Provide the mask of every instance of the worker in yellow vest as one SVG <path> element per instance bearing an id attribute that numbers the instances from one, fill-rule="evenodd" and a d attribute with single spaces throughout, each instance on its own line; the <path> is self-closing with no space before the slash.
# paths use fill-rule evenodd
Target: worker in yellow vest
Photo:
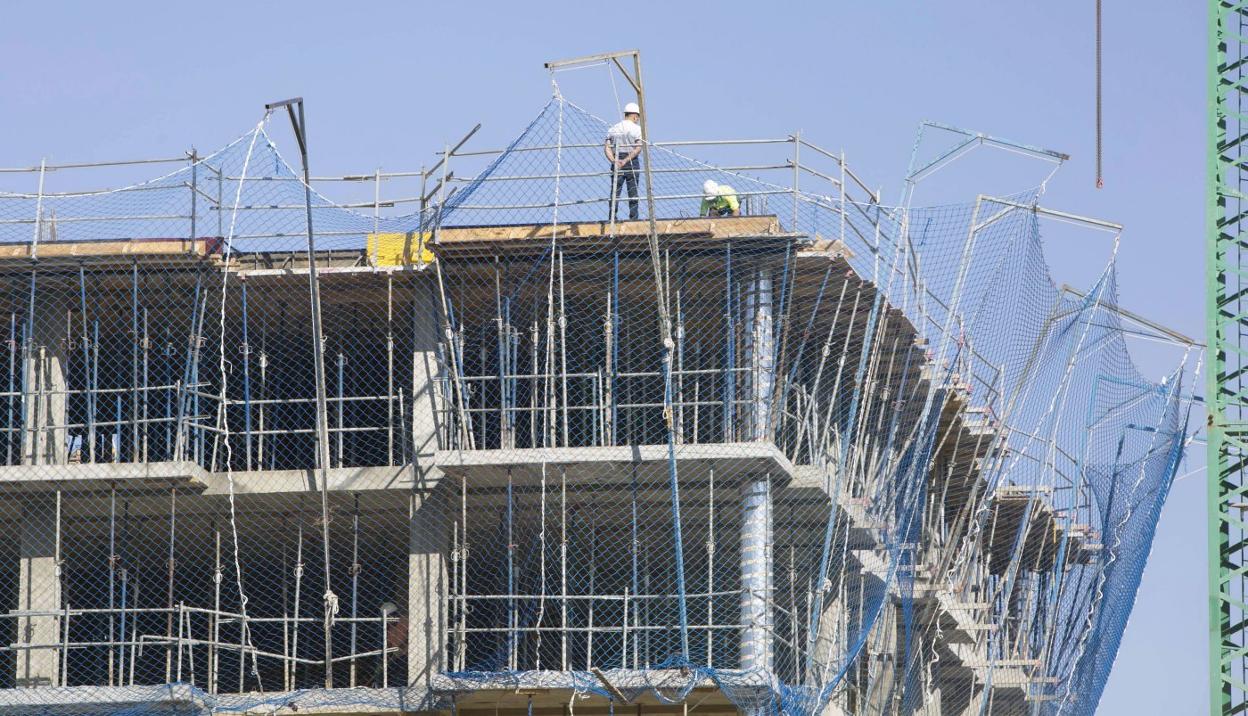
<path id="1" fill-rule="evenodd" d="M 704 197 L 701 203 L 700 216 L 713 216 L 717 217 L 730 216 L 740 216 L 739 202 L 735 190 L 725 184 L 720 184 L 713 180 L 707 179 L 703 186 Z"/>

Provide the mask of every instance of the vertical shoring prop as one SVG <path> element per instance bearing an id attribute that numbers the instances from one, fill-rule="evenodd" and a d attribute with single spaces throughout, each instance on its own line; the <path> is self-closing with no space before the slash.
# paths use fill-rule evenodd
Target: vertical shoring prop
<path id="1" fill-rule="evenodd" d="M 128 599 L 128 570 L 124 557 L 124 553 L 127 531 L 130 505 L 129 500 L 124 500 L 120 529 L 120 549 L 118 575 L 120 582 L 120 601 L 118 645 L 118 659 L 119 669 L 124 671 L 126 660 L 126 623 Z M 124 681 L 124 676 L 119 675 L 119 681 Z"/>
<path id="2" fill-rule="evenodd" d="M 114 420 L 113 424 L 114 428 L 113 437 L 112 462 L 117 463 L 121 462 L 121 454 L 123 443 L 124 428 L 123 411 L 123 397 L 120 393 L 115 396 L 114 405 Z M 43 351 L 41 346 L 41 360 Z"/>
<path id="3" fill-rule="evenodd" d="M 637 632 L 640 625 L 638 617 L 638 602 L 641 597 L 639 574 L 639 546 L 638 505 L 638 486 L 636 470 L 636 463 L 630 465 L 631 482 L 631 533 L 630 537 L 631 577 L 632 594 L 634 598 L 633 607 L 634 642 L 632 651 L 633 655 L 633 670 L 638 669 L 638 645 Z"/>
<path id="4" fill-rule="evenodd" d="M 505 449 L 511 447 L 508 438 L 508 395 L 506 357 L 507 353 L 506 342 L 506 333 L 508 329 L 504 321 L 499 255 L 493 257 L 497 338 L 497 372 L 499 391 L 499 449 Z"/>
<path id="5" fill-rule="evenodd" d="M 139 396 L 143 388 L 139 385 L 140 369 L 139 297 L 139 282 L 138 263 L 137 259 L 132 262 L 131 299 L 131 384 L 130 409 L 131 425 L 130 448 L 131 462 L 138 462 L 140 458 L 139 451 Z"/>
<path id="6" fill-rule="evenodd" d="M 706 666 L 714 667 L 713 652 L 714 622 L 714 599 L 715 585 L 714 558 L 716 549 L 715 538 L 715 467 L 713 462 L 708 464 L 708 523 L 706 549 L 707 559 L 706 635 L 707 639 L 707 651 Z"/>
<path id="7" fill-rule="evenodd" d="M 535 663 L 534 669 L 541 672 L 542 622 L 544 617 L 546 598 L 547 566 L 546 544 L 547 490 L 547 464 L 543 461 L 541 465 L 539 505 L 539 533 L 538 537 L 539 563 L 539 592 L 537 613 L 534 621 Z"/>
<path id="8" fill-rule="evenodd" d="M 337 426 L 335 442 L 336 442 L 337 456 L 336 466 L 341 469 L 344 465 L 344 414 L 346 401 L 345 388 L 345 366 L 346 358 L 340 347 L 337 354 L 336 367 L 336 428 Z"/>
<path id="9" fill-rule="evenodd" d="M 677 443 L 683 444 L 685 440 L 684 433 L 685 418 L 684 411 L 685 406 L 684 383 L 685 365 L 684 346 L 685 332 L 683 302 L 683 291 L 686 266 L 682 263 L 678 270 L 677 283 L 675 294 L 676 313 L 675 334 L 675 351 L 676 379 L 675 396 L 676 410 L 674 418 L 676 434 L 675 439 Z"/>
<path id="10" fill-rule="evenodd" d="M 562 439 L 564 447 L 571 447 L 569 432 L 569 407 L 568 384 L 567 351 L 567 318 L 565 298 L 564 265 L 564 253 L 561 247 L 558 251 L 559 285 L 559 308 L 558 323 L 560 335 L 560 341 L 562 417 Z"/>
<path id="11" fill-rule="evenodd" d="M 141 409 L 142 441 L 140 461 L 145 463 L 149 461 L 150 421 L 150 393 L 151 389 L 150 372 L 150 349 L 151 343 L 149 329 L 149 309 L 145 306 L 142 310 L 142 383 L 143 389 L 141 401 Z"/>
<path id="12" fill-rule="evenodd" d="M 394 367 L 394 351 L 395 347 L 393 325 L 393 274 L 387 274 L 387 335 L 386 339 L 387 361 L 387 449 L 388 465 L 392 467 L 395 463 L 394 446 L 395 402 Z"/>
<path id="13" fill-rule="evenodd" d="M 35 314 L 37 283 L 37 263 L 32 259 L 26 320 L 23 332 L 21 418 L 21 446 L 22 462 L 35 465 L 37 452 L 36 445 L 38 441 L 37 428 L 31 421 L 32 382 L 35 378 L 33 366 L 34 356 L 33 344 L 35 340 Z M 27 431 L 30 431 L 30 453 L 26 454 Z"/>
<path id="14" fill-rule="evenodd" d="M 287 659 L 291 656 L 290 643 L 290 621 L 289 580 L 290 572 L 288 534 L 288 514 L 283 513 L 279 526 L 279 538 L 281 542 L 281 564 L 280 568 L 281 588 L 282 647 L 282 659 Z M 282 661 L 283 677 L 283 691 L 291 691 L 290 674 L 287 661 Z"/>
<path id="15" fill-rule="evenodd" d="M 208 292 L 203 291 L 198 309 L 197 319 L 192 336 L 193 343 L 191 356 L 189 385 L 191 401 L 191 409 L 188 422 L 198 426 L 200 418 L 200 361 L 202 348 L 204 343 L 203 334 L 203 327 L 206 315 Z M 204 432 L 202 428 L 197 427 L 195 431 L 195 459 L 200 465 L 204 465 L 203 450 Z"/>
<path id="16" fill-rule="evenodd" d="M 556 337 L 555 332 L 555 279 L 557 271 L 557 258 L 553 249 L 549 251 L 550 261 L 550 269 L 547 286 L 545 332 L 545 348 L 543 352 L 542 385 L 543 445 L 547 447 L 557 447 L 558 423 L 558 414 L 556 404 L 556 378 L 554 374 Z"/>
<path id="17" fill-rule="evenodd" d="M 516 376 L 520 359 L 520 332 L 515 329 L 512 320 L 512 295 L 504 295 L 504 324 L 506 328 L 507 356 L 506 360 L 508 389 L 507 395 L 508 415 L 507 414 L 509 444 L 512 448 L 516 447 L 516 434 L 518 417 L 517 410 L 519 403 L 519 380 Z M 510 274 L 510 262 L 504 265 L 504 281 L 509 284 Z"/>
<path id="18" fill-rule="evenodd" d="M 355 657 L 357 650 L 358 624 L 356 620 L 358 616 L 358 590 L 361 567 L 359 560 L 359 493 L 353 495 L 352 532 L 352 563 L 350 568 L 351 582 L 351 608 L 350 655 L 349 684 L 353 689 L 356 685 L 357 671 L 357 661 Z M 389 656 L 383 652 L 382 657 L 384 662 Z M 383 633 L 385 623 L 383 618 Z"/>
<path id="19" fill-rule="evenodd" d="M 116 487 L 115 483 L 110 486 L 108 537 L 108 641 L 112 642 L 115 637 L 115 584 L 117 563 L 116 544 Z M 108 664 L 109 686 L 121 685 L 116 683 L 118 667 L 115 663 L 113 650 L 109 645 L 105 647 L 108 656 Z"/>
<path id="20" fill-rule="evenodd" d="M 88 394 L 89 399 L 90 421 L 93 461 L 95 452 L 95 443 L 97 439 L 95 424 L 95 412 L 97 408 L 97 394 L 99 383 L 99 359 L 100 333 L 99 318 L 92 320 L 92 334 L 90 339 L 91 353 L 91 363 L 89 369 L 89 379 L 90 390 Z"/>
<path id="21" fill-rule="evenodd" d="M 211 641 L 209 652 L 209 694 L 217 693 L 219 686 L 219 657 L 221 594 L 221 586 L 223 579 L 223 574 L 221 562 L 221 533 L 214 518 L 211 523 L 211 527 L 214 537 L 214 569 L 212 577 L 213 585 L 213 607 Z"/>
<path id="22" fill-rule="evenodd" d="M 731 442 L 735 441 L 735 384 L 736 380 L 735 367 L 735 319 L 732 244 L 728 239 L 725 243 L 725 356 L 725 369 L 723 381 L 723 442 Z"/>
<path id="23" fill-rule="evenodd" d="M 619 348 L 621 324 L 620 309 L 620 259 L 618 245 L 612 249 L 612 286 L 608 304 L 611 323 L 608 344 L 610 366 L 608 366 L 609 379 L 608 383 L 610 410 L 610 445 L 618 445 L 619 394 L 620 360 Z"/>
<path id="24" fill-rule="evenodd" d="M 68 654 L 69 608 L 64 589 L 62 547 L 62 490 L 58 488 L 55 492 L 54 551 L 53 555 L 54 573 L 56 584 L 56 592 L 58 600 L 57 608 L 63 610 L 61 617 L 58 631 L 65 635 L 58 663 L 58 670 L 61 686 L 67 686 Z"/>
<path id="25" fill-rule="evenodd" d="M 597 536 L 596 521 L 596 506 L 591 514 L 589 536 L 590 543 L 589 550 L 588 588 L 590 597 L 588 601 L 586 630 L 586 665 L 585 670 L 589 671 L 594 665 L 593 658 L 595 611 L 596 579 Z M 624 603 L 624 620 L 623 637 L 626 641 L 628 632 L 627 626 L 628 588 L 625 586 Z M 627 653 L 627 648 L 623 648 L 622 653 Z"/>
<path id="26" fill-rule="evenodd" d="M 514 535 L 513 531 L 514 523 L 514 485 L 512 468 L 508 467 L 507 473 L 506 499 L 507 571 L 508 626 L 507 641 L 508 669 L 514 672 L 517 668 L 516 659 L 516 618 L 517 608 L 515 591 L 515 571 L 514 567 L 515 551 Z"/>
<path id="27" fill-rule="evenodd" d="M 81 319 L 82 341 L 83 370 L 85 377 L 85 401 L 87 436 L 86 455 L 91 463 L 95 463 L 95 416 L 94 385 L 92 377 L 90 353 L 92 342 L 88 333 L 88 322 L 85 271 L 84 265 L 80 263 L 78 268 L 79 282 L 79 298 Z M 13 425 L 11 419 L 8 425 Z"/>
<path id="28" fill-rule="evenodd" d="M 464 591 L 460 585 L 460 562 L 462 558 L 462 552 L 460 545 L 461 526 L 457 516 L 452 522 L 452 540 L 450 556 L 450 593 L 448 621 L 450 626 L 451 648 L 449 668 L 453 671 L 458 671 L 458 655 L 460 647 L 459 641 L 460 637 L 458 628 L 459 618 L 459 612 L 463 607 L 463 597 Z"/>
<path id="29" fill-rule="evenodd" d="M 177 486 L 171 484 L 167 565 L 166 635 L 165 683 L 171 683 L 172 649 L 173 644 L 169 643 L 173 636 L 173 616 L 174 594 L 177 502 Z"/>
<path id="30" fill-rule="evenodd" d="M 297 535 L 296 552 L 294 570 L 293 621 L 291 643 L 291 654 L 286 664 L 287 680 L 290 685 L 289 689 L 298 688 L 297 677 L 299 635 L 301 623 L 301 590 L 304 567 L 303 558 L 303 506 L 300 500 L 299 512 L 296 519 Z M 240 664 L 240 682 L 242 677 Z"/>
<path id="31" fill-rule="evenodd" d="M 465 669 L 467 646 L 466 642 L 467 600 L 468 591 L 467 582 L 468 575 L 467 568 L 467 561 L 470 555 L 467 519 L 467 476 L 462 474 L 460 482 L 460 512 L 461 530 L 460 589 L 459 616 L 458 667 L 460 671 Z"/>
<path id="32" fill-rule="evenodd" d="M 560 464 L 560 490 L 561 494 L 560 507 L 560 591 L 561 599 L 560 620 L 561 652 L 560 669 L 566 672 L 568 668 L 568 629 L 567 608 L 568 596 L 567 573 L 567 491 L 566 466 Z"/>
<path id="33" fill-rule="evenodd" d="M 188 423 L 188 398 L 191 391 L 197 390 L 197 386 L 192 386 L 192 365 L 198 350 L 198 327 L 201 322 L 202 303 L 201 298 L 203 291 L 203 271 L 197 271 L 193 297 L 186 356 L 177 401 L 176 434 L 174 452 L 174 461 L 184 461 L 189 438 Z"/>
<path id="34" fill-rule="evenodd" d="M 258 365 L 259 375 L 258 380 L 259 404 L 257 408 L 257 424 L 259 432 L 256 441 L 256 459 L 255 463 L 259 469 L 264 469 L 265 462 L 266 414 L 266 402 L 269 396 L 268 387 L 268 369 L 269 359 L 267 351 L 268 322 L 262 312 L 261 326 L 260 349 L 258 359 Z"/>
<path id="35" fill-rule="evenodd" d="M 530 323 L 530 374 L 534 377 L 530 378 L 529 423 L 530 447 L 539 447 L 538 437 L 545 434 L 538 429 L 539 400 L 537 388 L 539 384 L 538 359 L 538 353 L 540 342 L 540 332 L 535 318 Z M 532 315 L 536 318 L 536 304 Z"/>
<path id="36" fill-rule="evenodd" d="M 180 396 L 180 381 L 176 376 L 174 363 L 172 357 L 175 353 L 171 327 L 167 322 L 163 330 L 163 337 L 160 362 L 161 366 L 162 393 L 163 397 L 161 408 L 162 424 L 164 434 L 163 453 L 163 459 L 171 460 L 175 459 L 174 449 L 176 428 L 173 422 L 176 412 L 174 408 L 175 396 Z"/>
<path id="37" fill-rule="evenodd" d="M 6 409 L 5 453 L 5 465 L 13 465 L 13 446 L 15 437 L 14 430 L 15 423 L 14 418 L 15 400 L 18 386 L 17 373 L 18 340 L 17 329 L 17 319 L 16 312 L 10 312 L 10 327 L 8 345 L 8 371 Z M 84 352 L 86 349 L 86 337 L 84 333 Z M 20 460 L 20 438 L 19 441 L 19 462 Z"/>
<path id="38" fill-rule="evenodd" d="M 139 613 L 137 606 L 140 602 L 142 581 L 138 576 L 136 560 L 136 575 L 133 581 L 133 588 L 126 603 L 132 605 L 133 612 L 130 617 L 131 642 L 128 655 L 129 665 L 128 685 L 134 686 L 137 657 L 141 651 L 136 643 L 139 639 L 137 625 Z M 123 576 L 127 576 L 128 572 L 123 568 L 122 572 Z M 128 512 L 128 503 L 126 503 L 127 510 L 123 517 L 127 516 Z M 123 603 L 123 616 L 125 616 L 125 607 Z"/>

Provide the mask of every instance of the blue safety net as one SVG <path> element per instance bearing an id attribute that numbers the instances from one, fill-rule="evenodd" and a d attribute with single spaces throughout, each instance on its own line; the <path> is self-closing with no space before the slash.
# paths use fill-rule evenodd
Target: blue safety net
<path id="1" fill-rule="evenodd" d="M 802 190 L 693 157 L 706 147 L 678 146 L 611 146 L 607 123 L 557 95 L 508 146 L 461 180 L 459 156 L 429 175 L 410 214 L 359 213 L 307 187 L 270 140 L 268 118 L 227 147 L 152 181 L 110 191 L 0 193 L 0 354 L 4 517 L 0 585 L 8 647 L 0 649 L 0 711 L 137 713 L 343 709 L 469 711 L 670 705 L 761 713 L 1093 713 L 1119 646 L 1165 497 L 1184 450 L 1196 353 L 1180 344 L 1171 374 L 1154 382 L 1135 369 L 1126 340 L 1146 330 L 1119 311 L 1114 263 L 1080 291 L 1054 285 L 1043 250 L 1042 188 L 936 207 L 884 206 L 834 154 Z"/>

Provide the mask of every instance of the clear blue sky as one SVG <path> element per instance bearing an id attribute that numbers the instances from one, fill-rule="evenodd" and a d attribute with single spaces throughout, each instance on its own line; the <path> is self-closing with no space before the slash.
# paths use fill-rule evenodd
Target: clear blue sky
<path id="1" fill-rule="evenodd" d="M 302 2 L 298 3 L 6 3 L 0 28 L 0 165 L 177 154 L 190 147 L 214 149 L 255 124 L 263 102 L 300 94 L 307 99 L 314 174 L 408 168 L 434 161 L 432 153 L 479 121 L 484 123 L 478 146 L 495 146 L 520 130 L 550 96 L 542 61 L 634 46 L 643 51 L 652 130 L 656 138 L 782 136 L 799 128 L 821 145 L 844 150 L 863 176 L 896 196 L 918 121 L 932 119 L 1066 151 L 1073 157 L 1047 194 L 1047 205 L 1126 223 L 1120 262 L 1122 304 L 1190 335 L 1203 336 L 1204 49 L 1206 20 L 1202 2 L 1105 3 L 1105 189 L 1093 189 L 1093 2 L 924 2 L 694 3 L 480 2 L 455 3 Z M 1207 709 L 1203 472 L 1178 482 L 1165 509 L 1135 610 L 1101 706 L 1105 714 L 1196 714 Z M 1104 260 L 1103 238 L 1064 233 L 1048 246 L 1058 279 L 1080 280 Z M 597 89 L 598 113 L 613 111 L 604 74 L 574 80 Z M 1200 454 L 1180 472 L 1204 463 Z"/>

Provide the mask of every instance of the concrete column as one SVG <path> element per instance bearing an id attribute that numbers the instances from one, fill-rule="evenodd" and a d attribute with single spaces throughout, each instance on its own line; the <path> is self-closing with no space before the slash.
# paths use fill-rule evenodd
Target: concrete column
<path id="1" fill-rule="evenodd" d="M 19 586 L 18 611 L 55 611 L 61 608 L 60 597 L 60 583 L 56 561 L 56 512 L 54 498 L 49 497 L 38 503 L 23 504 L 19 548 Z M 55 685 L 59 683 L 59 651 L 54 648 L 21 650 L 17 654 L 17 685 L 22 686 Z M 59 629 L 60 619 L 56 616 L 31 616 L 18 619 L 17 641 L 23 644 L 58 644 L 61 640 Z"/>
<path id="2" fill-rule="evenodd" d="M 408 626 L 408 686 L 429 687 L 433 676 L 448 669 L 448 589 L 446 501 L 432 491 L 418 488 L 411 497 L 409 517 Z"/>
<path id="3" fill-rule="evenodd" d="M 810 641 L 813 656 L 805 683 L 821 686 L 835 674 L 846 652 L 846 631 L 847 615 L 844 604 L 841 599 L 839 585 L 832 583 L 830 590 L 823 595 L 822 607 L 818 620 L 818 634 Z"/>
<path id="4" fill-rule="evenodd" d="M 65 464 L 67 456 L 66 431 L 62 426 L 66 423 L 66 383 L 63 327 L 54 327 L 40 321 L 37 317 L 26 363 L 25 431 L 22 438 L 23 464 Z"/>
<path id="5" fill-rule="evenodd" d="M 757 441 L 770 439 L 770 425 L 772 418 L 772 406 L 775 384 L 775 354 L 773 288 L 770 269 L 758 269 L 747 287 L 744 309 L 747 329 L 744 338 L 744 359 L 749 370 L 745 374 L 745 391 L 749 399 L 745 421 L 748 430 L 747 439 Z"/>
<path id="6" fill-rule="evenodd" d="M 869 637 L 866 645 L 859 658 L 867 658 L 869 680 L 866 696 L 864 713 L 892 713 L 898 676 L 898 663 L 899 655 L 897 647 L 899 635 L 898 620 L 902 617 L 900 605 L 886 604 Z"/>
<path id="7" fill-rule="evenodd" d="M 753 477 L 743 483 L 741 491 L 740 566 L 742 592 L 740 606 L 743 627 L 740 638 L 740 668 L 773 671 L 774 662 L 772 597 L 774 589 L 772 543 L 772 502 L 769 476 Z M 747 417 L 748 439 L 756 441 L 768 440 L 775 380 L 772 283 L 769 270 L 760 269 L 755 271 L 746 294 L 744 307 L 747 323 L 744 358 L 748 367 L 745 385 L 749 401 Z"/>
<path id="8" fill-rule="evenodd" d="M 756 669 L 772 671 L 774 665 L 772 596 L 774 591 L 773 574 L 771 496 L 769 479 L 745 481 L 741 489 L 740 566 L 741 582 L 740 613 L 743 626 L 740 636 L 740 668 L 744 670 Z"/>
<path id="9" fill-rule="evenodd" d="M 414 455 L 418 463 L 431 462 L 433 452 L 438 449 L 437 440 L 440 432 L 442 416 L 437 413 L 440 403 L 437 392 L 440 388 L 437 382 L 439 371 L 437 352 L 439 333 L 439 306 L 430 271 L 418 277 L 412 319 L 413 336 L 412 393 L 411 401 L 412 411 L 411 435 Z"/>

